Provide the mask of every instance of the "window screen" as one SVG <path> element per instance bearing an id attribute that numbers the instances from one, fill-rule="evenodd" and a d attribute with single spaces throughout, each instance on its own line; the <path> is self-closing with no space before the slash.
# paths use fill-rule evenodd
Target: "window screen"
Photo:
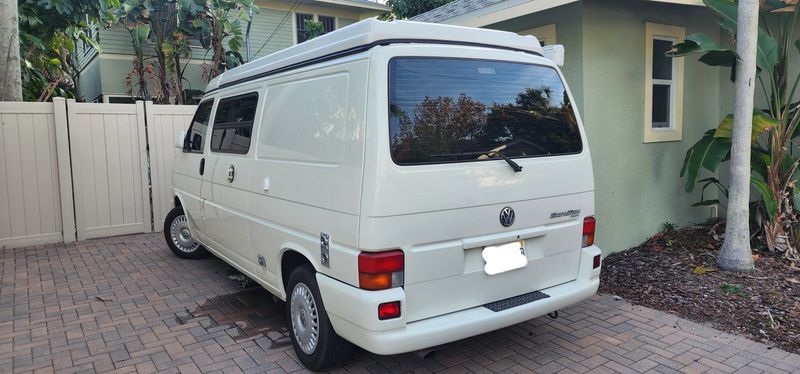
<path id="1" fill-rule="evenodd" d="M 209 120 L 213 104 L 213 100 L 209 100 L 200 104 L 197 109 L 191 123 L 185 139 L 184 147 L 191 152 L 202 153 Z"/>
<path id="2" fill-rule="evenodd" d="M 336 21 L 335 23 L 335 17 L 327 16 L 318 16 L 318 21 L 322 24 L 324 29 L 324 33 L 328 33 L 335 30 Z"/>
<path id="3" fill-rule="evenodd" d="M 397 164 L 404 165 L 487 160 L 499 157 L 533 157 L 579 153 L 582 149 L 582 142 L 576 118 L 559 74 L 551 67 L 519 63 L 494 61 L 440 58 L 395 58 L 389 64 L 389 108 L 390 144 L 392 158 Z"/>
<path id="4" fill-rule="evenodd" d="M 226 98 L 220 100 L 217 108 L 212 132 L 211 145 L 211 150 L 215 152 L 246 154 L 249 150 L 253 123 L 258 101 L 258 93 L 250 93 L 248 94 Z"/>
<path id="5" fill-rule="evenodd" d="M 652 128 L 668 128 L 672 127 L 672 102 L 673 80 L 674 58 L 666 56 L 667 51 L 672 50 L 673 40 L 659 38 L 653 38 L 653 54 L 652 69 L 653 73 L 652 80 L 653 84 L 652 91 Z"/>
<path id="6" fill-rule="evenodd" d="M 308 14 L 296 13 L 296 25 L 297 29 L 296 32 L 297 43 L 302 43 L 308 39 L 307 33 L 305 27 L 305 21 L 309 20 L 313 20 L 313 14 Z"/>

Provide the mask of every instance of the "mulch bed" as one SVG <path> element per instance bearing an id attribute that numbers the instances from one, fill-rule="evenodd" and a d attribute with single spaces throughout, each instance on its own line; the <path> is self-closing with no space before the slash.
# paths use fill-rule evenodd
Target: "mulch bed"
<path id="1" fill-rule="evenodd" d="M 709 324 L 720 330 L 742 335 L 796 353 L 800 353 L 800 270 L 781 257 L 764 251 L 757 253 L 754 271 L 742 274 L 717 270 L 716 259 L 723 241 L 724 223 L 713 223 L 662 232 L 639 246 L 626 251 L 613 254 L 604 259 L 599 291 L 619 296 L 632 303 L 668 312 L 693 321 Z"/>

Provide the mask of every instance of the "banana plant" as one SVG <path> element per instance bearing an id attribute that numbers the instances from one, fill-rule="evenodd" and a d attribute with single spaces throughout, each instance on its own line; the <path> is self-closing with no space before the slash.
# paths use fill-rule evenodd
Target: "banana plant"
<path id="1" fill-rule="evenodd" d="M 239 51 L 244 47 L 244 34 L 243 27 L 250 19 L 250 9 L 254 15 L 259 12 L 259 8 L 250 0 L 210 0 L 204 3 L 204 12 L 192 21 L 192 26 L 199 31 L 201 44 L 211 55 L 211 63 L 205 66 L 204 77 L 208 81 L 225 71 L 233 68 L 245 62 Z"/>
<path id="2" fill-rule="evenodd" d="M 769 250 L 781 252 L 792 261 L 800 261 L 797 249 L 799 239 L 794 233 L 794 226 L 800 217 L 800 175 L 797 171 L 800 158 L 794 154 L 800 121 L 800 103 L 795 102 L 800 77 L 800 73 L 791 74 L 788 68 L 791 54 L 800 50 L 800 39 L 795 39 L 795 28 L 800 12 L 797 5 L 798 0 L 765 0 L 762 4 L 759 25 L 757 47 L 757 64 L 759 85 L 768 107 L 757 110 L 753 115 L 752 154 L 751 161 L 752 185 L 760 194 L 764 208 L 762 229 Z M 716 174 L 721 163 L 730 159 L 732 116 L 730 114 L 714 129 L 707 131 L 699 141 L 687 151 L 681 173 L 686 191 L 692 191 L 698 183 L 703 185 L 703 193 L 709 185 L 708 178 L 700 179 L 701 168 Z M 678 57 L 700 54 L 699 61 L 707 65 L 731 68 L 731 80 L 735 80 L 734 74 L 738 56 L 734 50 L 718 46 L 711 37 L 703 34 L 692 34 L 673 46 L 668 55 Z M 719 25 L 735 37 L 738 11 L 737 4 L 735 0 L 704 0 L 705 5 L 720 17 Z"/>

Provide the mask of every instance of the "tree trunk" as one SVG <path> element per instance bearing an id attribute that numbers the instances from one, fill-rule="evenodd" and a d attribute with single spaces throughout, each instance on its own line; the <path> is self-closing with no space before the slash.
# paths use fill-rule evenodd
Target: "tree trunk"
<path id="1" fill-rule="evenodd" d="M 735 100 L 734 118 L 732 139 L 730 183 L 725 239 L 717 262 L 722 269 L 734 271 L 746 271 L 754 268 L 750 244 L 749 217 L 749 192 L 751 172 L 750 165 L 752 116 L 754 103 L 759 0 L 738 0 L 738 26 L 736 38 L 736 47 L 739 58 L 736 65 Z"/>
<path id="2" fill-rule="evenodd" d="M 22 101 L 21 61 L 20 59 L 17 0 L 0 0 L 0 101 Z"/>
<path id="3" fill-rule="evenodd" d="M 175 79 L 175 100 L 175 104 L 178 105 L 186 104 L 184 96 L 183 87 L 183 73 L 179 53 L 175 52 L 174 54 L 175 72 L 174 71 Z"/>

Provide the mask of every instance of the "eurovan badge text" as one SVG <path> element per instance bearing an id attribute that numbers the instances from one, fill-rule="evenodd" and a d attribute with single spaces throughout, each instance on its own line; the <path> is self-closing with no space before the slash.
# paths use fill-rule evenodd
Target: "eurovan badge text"
<path id="1" fill-rule="evenodd" d="M 563 217 L 570 217 L 575 218 L 573 217 L 578 217 L 581 211 L 580 209 L 576 210 L 570 210 L 559 212 L 554 212 L 550 214 L 550 219 L 558 218 Z"/>

